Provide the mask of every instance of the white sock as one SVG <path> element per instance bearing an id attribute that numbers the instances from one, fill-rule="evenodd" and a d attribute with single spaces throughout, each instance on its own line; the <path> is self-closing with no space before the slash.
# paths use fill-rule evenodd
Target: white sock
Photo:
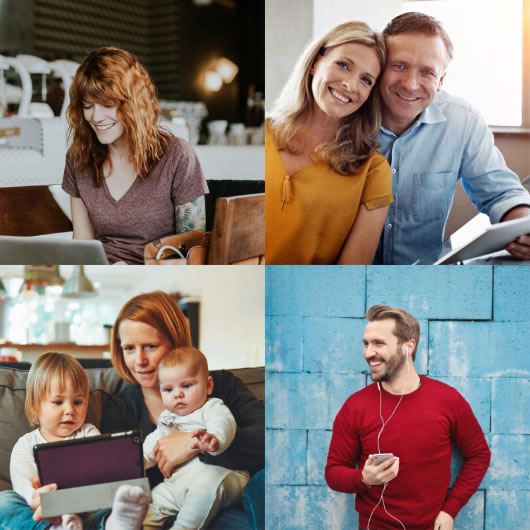
<path id="1" fill-rule="evenodd" d="M 49 526 L 49 530 L 83 530 L 83 524 L 81 519 L 78 515 L 72 514 L 66 514 L 62 516 L 61 524 Z"/>
<path id="2" fill-rule="evenodd" d="M 116 492 L 113 503 L 112 511 L 105 524 L 105 530 L 140 530 L 148 507 L 149 499 L 148 495 L 138 486 L 121 485 Z"/>

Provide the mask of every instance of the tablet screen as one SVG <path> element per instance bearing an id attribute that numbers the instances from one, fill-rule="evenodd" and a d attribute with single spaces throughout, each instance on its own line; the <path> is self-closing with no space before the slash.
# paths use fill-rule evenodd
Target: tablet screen
<path id="1" fill-rule="evenodd" d="M 41 485 L 56 483 L 60 489 L 84 486 L 140 478 L 144 477 L 142 441 L 141 431 L 130 431 L 125 433 L 110 434 L 79 439 L 41 444 L 34 446 L 34 454 L 38 469 Z"/>

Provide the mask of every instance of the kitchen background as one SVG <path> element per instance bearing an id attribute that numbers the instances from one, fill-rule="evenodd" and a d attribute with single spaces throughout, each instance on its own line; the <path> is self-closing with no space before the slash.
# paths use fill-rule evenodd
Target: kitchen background
<path id="1" fill-rule="evenodd" d="M 264 365 L 264 268 L 248 266 L 229 267 L 168 267 L 87 266 L 82 269 L 78 266 L 27 267 L 0 265 L 0 357 L 15 357 L 19 360 L 31 362 L 40 354 L 47 351 L 65 351 L 78 357 L 98 359 L 108 355 L 110 330 L 119 311 L 125 302 L 137 294 L 160 289 L 174 296 L 189 319 L 195 344 L 206 354 L 211 369 L 255 367 Z"/>

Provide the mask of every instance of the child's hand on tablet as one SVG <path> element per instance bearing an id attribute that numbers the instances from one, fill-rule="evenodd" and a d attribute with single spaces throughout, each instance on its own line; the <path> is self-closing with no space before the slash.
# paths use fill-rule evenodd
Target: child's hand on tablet
<path id="1" fill-rule="evenodd" d="M 57 490 L 57 484 L 49 484 L 41 487 L 39 478 L 36 474 L 35 476 L 31 477 L 31 483 L 34 490 L 30 506 L 34 510 L 33 519 L 36 521 L 44 521 L 41 517 L 40 494 L 41 493 Z M 60 516 L 55 518 L 49 519 L 44 520 L 54 524 L 60 524 L 62 519 Z"/>
<path id="2" fill-rule="evenodd" d="M 216 452 L 219 448 L 220 445 L 218 439 L 213 435 L 203 430 L 197 430 L 191 435 L 198 440 L 192 445 L 192 449 L 197 449 L 203 452 Z"/>

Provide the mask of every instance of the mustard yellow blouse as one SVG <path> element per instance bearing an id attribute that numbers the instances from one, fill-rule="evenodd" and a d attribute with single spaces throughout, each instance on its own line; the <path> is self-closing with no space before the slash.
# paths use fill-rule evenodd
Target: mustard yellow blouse
<path id="1" fill-rule="evenodd" d="M 291 202 L 284 202 L 284 183 L 287 173 L 282 159 L 269 131 L 267 129 L 265 147 L 266 203 L 265 207 L 266 251 L 265 260 L 267 264 L 331 264 L 335 263 L 356 218 L 360 204 L 364 204 L 369 210 L 385 206 L 393 202 L 390 168 L 385 157 L 375 150 L 354 175 L 344 176 L 339 174 L 312 156 L 313 164 L 302 168 L 289 175 L 291 196 Z"/>

